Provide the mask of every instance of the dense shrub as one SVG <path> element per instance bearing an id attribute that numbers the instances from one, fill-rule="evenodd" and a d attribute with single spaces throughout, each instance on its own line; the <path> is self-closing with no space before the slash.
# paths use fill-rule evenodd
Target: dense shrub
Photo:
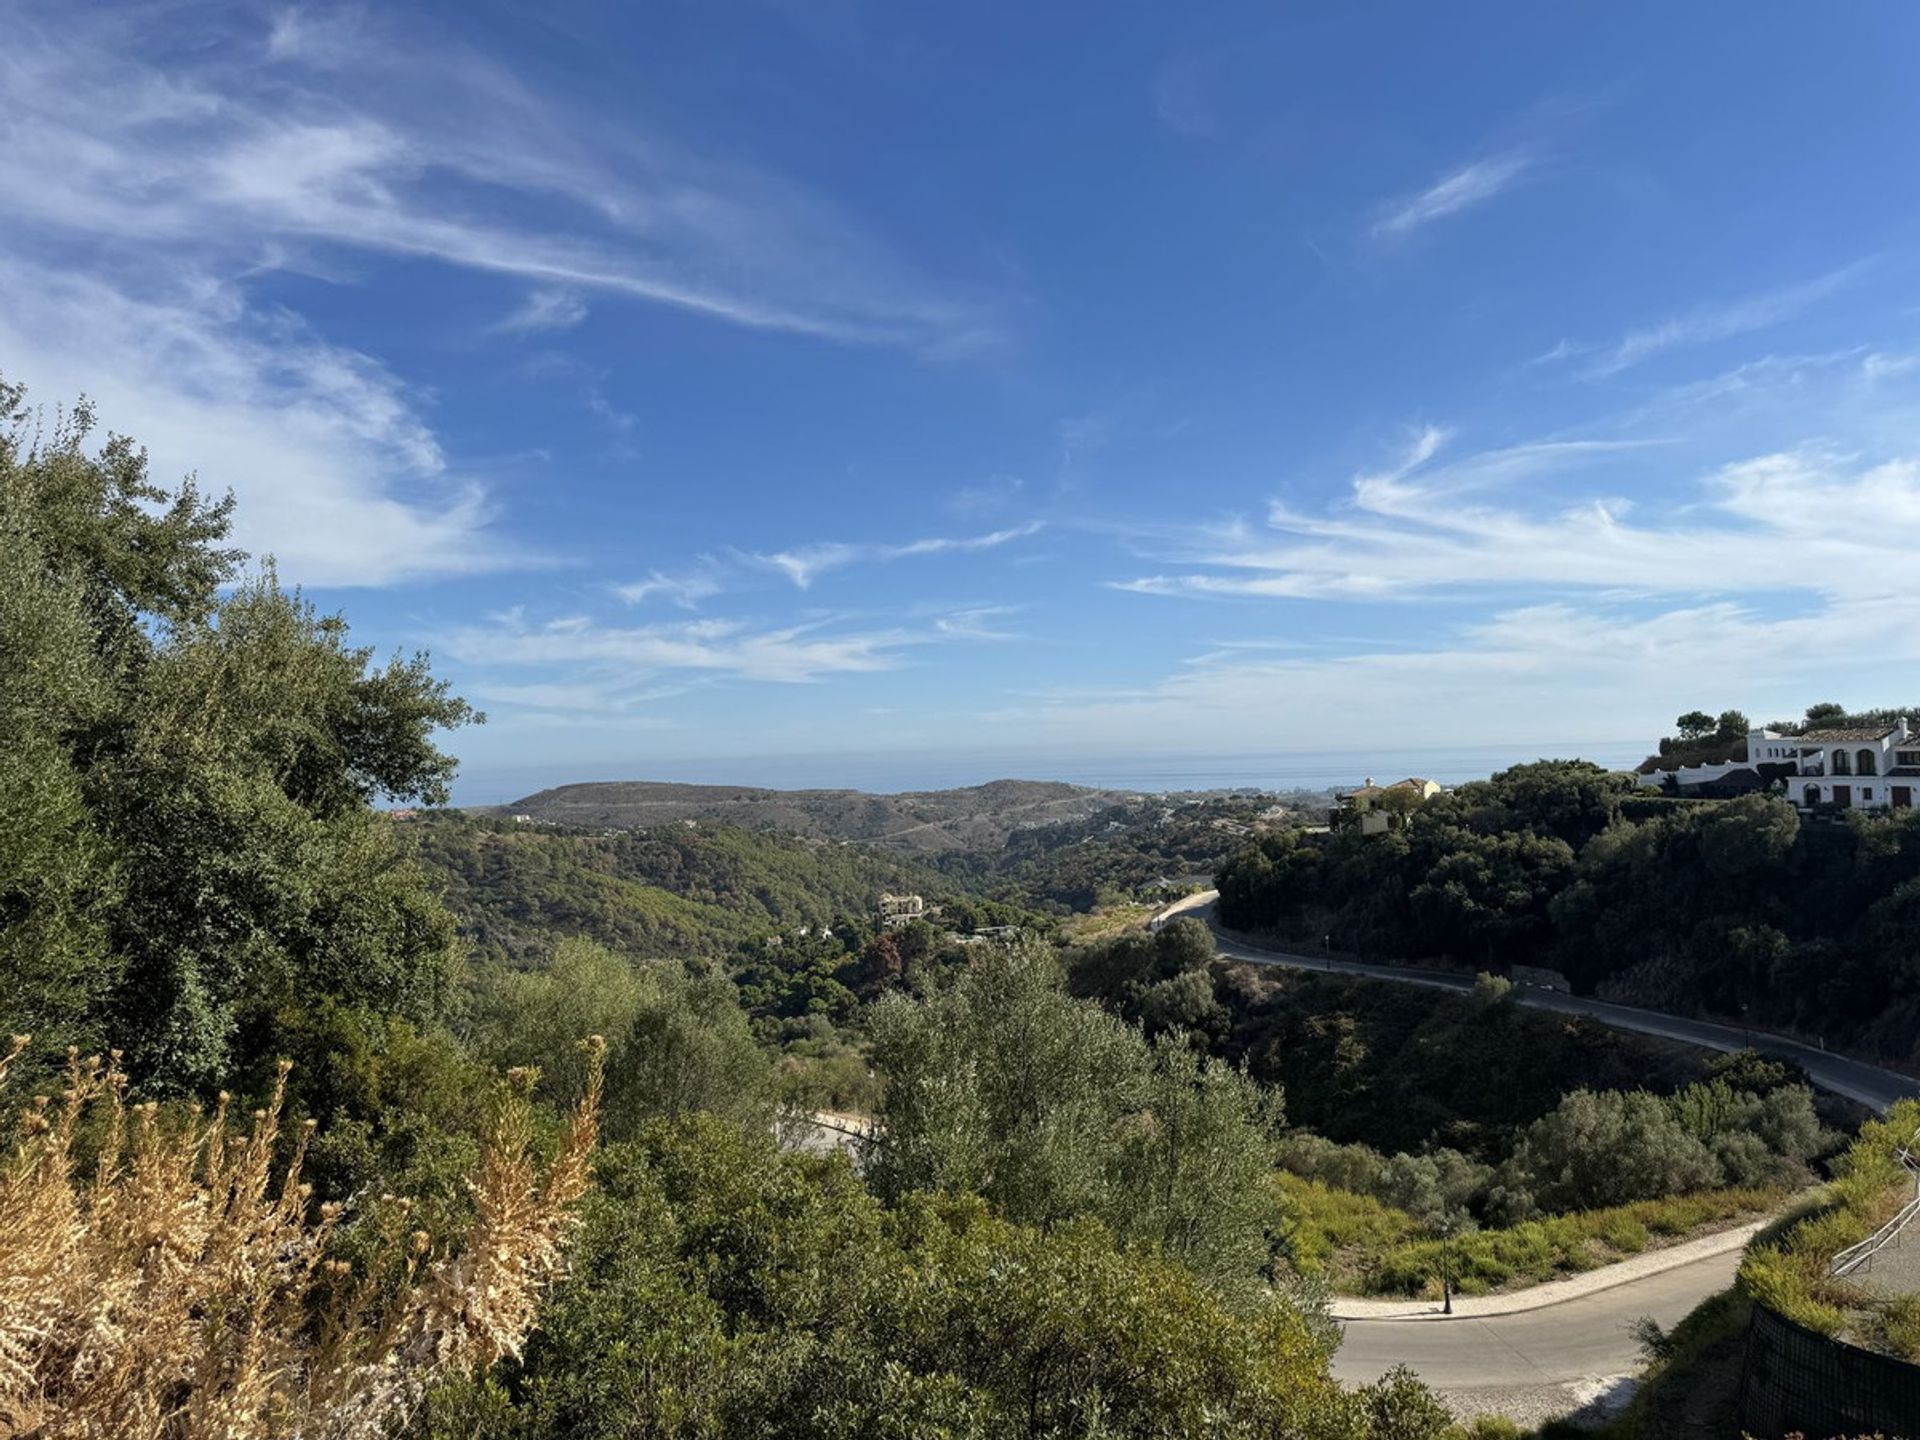
<path id="1" fill-rule="evenodd" d="M 1543 1207 L 1552 1210 L 1611 1205 L 1703 1188 L 1717 1179 L 1717 1165 L 1704 1144 L 1684 1128 L 1661 1099 L 1645 1092 L 1599 1092 L 1577 1090 L 1529 1128 L 1511 1163 L 1514 1173 Z"/>
<path id="2" fill-rule="evenodd" d="M 1284 1089 L 1290 1121 L 1342 1143 L 1362 1142 L 1388 1153 L 1442 1145 L 1493 1164 L 1509 1153 L 1514 1132 L 1552 1109 L 1569 1088 L 1674 1090 L 1703 1075 L 1699 1056 L 1583 1020 L 1419 988 L 1267 967 L 1231 966 L 1216 972 L 1216 994 L 1230 1015 L 1230 1029 L 1214 1052 L 1247 1066 L 1253 1077 Z"/>
<path id="3" fill-rule="evenodd" d="M 1264 1295 L 1232 1309 L 1170 1260 L 1120 1248 L 1096 1221 L 1071 1221 L 1045 1232 L 998 1221 L 973 1197 L 911 1197 L 890 1211 L 871 1198 L 844 1162 L 789 1156 L 710 1119 L 654 1128 L 604 1158 L 599 1192 L 588 1200 L 571 1279 L 556 1297 L 522 1362 L 507 1367 L 493 1390 L 467 1384 L 439 1394 L 417 1434 L 468 1440 L 585 1440 L 662 1433 L 766 1437 L 957 1436 L 1257 1437 L 1279 1434 L 1359 1440 L 1373 1432 L 1427 1440 L 1447 1421 L 1428 1412 L 1424 1426 L 1380 1432 L 1369 1425 L 1370 1398 L 1344 1395 L 1326 1373 L 1334 1335 L 1284 1300 Z M 1393 1405 L 1419 1411 L 1420 1390 L 1402 1385 Z"/>
<path id="4" fill-rule="evenodd" d="M 1426 802 L 1390 835 L 1288 833 L 1256 839 L 1218 873 L 1221 918 L 1235 927 L 1316 941 L 1329 934 L 1341 948 L 1388 958 L 1446 958 L 1468 967 L 1543 964 L 1567 973 L 1576 988 L 1681 1012 L 1697 1011 L 1799 1030 L 1899 1060 L 1920 1059 L 1920 971 L 1911 964 L 1910 937 L 1920 917 L 1920 812 L 1850 813 L 1844 823 L 1804 824 L 1787 800 L 1762 793 L 1725 801 L 1662 800 L 1634 793 L 1631 780 L 1580 762 L 1544 762 L 1510 770 Z"/>
<path id="5" fill-rule="evenodd" d="M 475 1000 L 470 1039 L 478 1055 L 497 1066 L 541 1063 L 543 1095 L 565 1095 L 579 1082 L 568 1053 L 568 1036 L 590 1033 L 606 1036 L 606 1131 L 612 1139 L 632 1135 L 647 1119 L 704 1110 L 727 1115 L 744 1124 L 766 1124 L 770 1117 L 774 1082 L 768 1056 L 758 1046 L 728 978 L 716 973 L 692 974 L 675 962 L 632 964 L 588 939 L 564 939 L 542 970 L 496 974 Z"/>
<path id="6" fill-rule="evenodd" d="M 1220 1060 L 1207 1059 L 1171 1036 L 1150 1043 L 1136 1028 L 1065 992 L 1055 955 L 1045 946 L 1029 944 L 988 951 L 950 990 L 917 1001 L 894 995 L 876 1007 L 871 1021 L 875 1062 L 887 1081 L 868 1173 L 879 1194 L 895 1200 L 920 1190 L 979 1194 L 1014 1222 L 1046 1226 L 1087 1214 L 1103 1220 L 1124 1242 L 1160 1247 L 1228 1289 L 1255 1285 L 1268 1264 L 1277 1217 L 1270 1183 L 1280 1100 Z"/>
<path id="7" fill-rule="evenodd" d="M 1291 1262 L 1305 1274 L 1328 1277 L 1341 1291 L 1410 1296 L 1439 1293 L 1443 1265 L 1450 1266 L 1456 1287 L 1467 1294 L 1493 1290 L 1520 1280 L 1539 1281 L 1585 1270 L 1711 1226 L 1766 1213 L 1779 1202 L 1781 1191 L 1769 1189 L 1715 1190 L 1480 1229 L 1467 1229 L 1443 1246 L 1419 1217 L 1373 1198 L 1284 1174 L 1280 1181 L 1288 1212 L 1286 1235 Z"/>
<path id="8" fill-rule="evenodd" d="M 1829 1276 L 1834 1255 L 1869 1236 L 1913 1195 L 1911 1177 L 1897 1157 L 1920 1126 L 1920 1101 L 1901 1101 L 1886 1117 L 1868 1122 L 1835 1165 L 1836 1172 L 1819 1205 L 1767 1242 L 1750 1248 L 1740 1270 L 1740 1286 L 1749 1297 L 1803 1326 L 1830 1335 L 1839 1335 L 1850 1324 L 1850 1311 L 1859 1299 L 1852 1286 Z"/>

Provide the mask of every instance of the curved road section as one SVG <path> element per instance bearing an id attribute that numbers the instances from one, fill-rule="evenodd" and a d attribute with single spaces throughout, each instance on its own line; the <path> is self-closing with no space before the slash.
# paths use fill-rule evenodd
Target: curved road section
<path id="1" fill-rule="evenodd" d="M 1516 987 L 1515 997 L 1522 1006 L 1587 1017 L 1610 1027 L 1652 1035 L 1720 1051 L 1751 1049 L 1793 1062 L 1805 1070 L 1814 1085 L 1884 1112 L 1898 1099 L 1920 1098 L 1920 1080 L 1763 1031 L 1682 1017 L 1536 987 Z M 1213 927 L 1219 955 L 1244 962 L 1343 974 L 1456 991 L 1471 991 L 1475 978 L 1458 972 L 1369 963 L 1268 949 L 1221 933 L 1212 909 L 1218 893 L 1210 891 L 1190 897 L 1156 917 L 1156 925 L 1181 913 L 1193 914 Z"/>
<path id="2" fill-rule="evenodd" d="M 1641 1359 L 1629 1327 L 1643 1315 L 1669 1327 L 1705 1299 L 1731 1285 L 1741 1254 L 1734 1250 L 1537 1310 L 1503 1316 L 1350 1320 L 1333 1368 L 1341 1379 L 1356 1383 L 1373 1380 L 1397 1364 L 1407 1363 L 1464 1415 L 1496 1411 L 1528 1425 L 1584 1408 L 1603 1416 L 1629 1397 Z M 1686 1018 L 1535 987 L 1517 987 L 1514 997 L 1524 1006 L 1591 1018 L 1605 1025 L 1721 1051 L 1752 1049 L 1799 1064 L 1815 1085 L 1883 1112 L 1899 1099 L 1920 1097 L 1920 1080 L 1765 1032 Z M 1188 897 L 1154 916 L 1155 928 L 1183 912 L 1202 919 L 1214 930 L 1217 954 L 1237 961 L 1356 976 L 1459 992 L 1472 990 L 1474 978 L 1457 972 L 1375 964 L 1268 949 L 1221 933 L 1213 912 L 1217 891 Z"/>
<path id="3" fill-rule="evenodd" d="M 1335 1376 L 1350 1385 L 1371 1382 L 1399 1363 L 1410 1366 L 1460 1414 L 1500 1413 L 1529 1426 L 1591 1406 L 1605 1415 L 1629 1398 L 1642 1358 L 1630 1327 L 1645 1315 L 1670 1328 L 1702 1301 L 1731 1285 L 1742 1255 L 1738 1249 L 1540 1310 L 1502 1316 L 1435 1319 L 1346 1321 L 1344 1342 L 1332 1361 Z"/>

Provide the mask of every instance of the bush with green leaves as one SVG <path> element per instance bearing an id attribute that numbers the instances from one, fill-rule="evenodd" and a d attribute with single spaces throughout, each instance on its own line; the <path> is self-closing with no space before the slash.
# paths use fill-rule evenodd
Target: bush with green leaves
<path id="1" fill-rule="evenodd" d="M 675 961 L 630 962 L 590 939 L 561 939 L 545 968 L 495 974 L 474 999 L 470 1041 L 479 1056 L 498 1067 L 533 1064 L 541 1067 L 540 1094 L 559 1098 L 577 1091 L 581 1079 L 574 1041 L 580 1035 L 599 1034 L 607 1041 L 602 1129 L 612 1139 L 630 1135 L 651 1118 L 709 1111 L 762 1127 L 770 1121 L 774 1090 L 770 1057 L 758 1046 L 729 979 L 715 971 L 695 973 Z"/>
<path id="2" fill-rule="evenodd" d="M 1783 1198 L 1777 1189 L 1721 1189 L 1458 1232 L 1445 1242 L 1434 1235 L 1434 1217 L 1421 1217 L 1367 1195 L 1331 1188 L 1318 1181 L 1285 1174 L 1279 1178 L 1288 1213 L 1286 1237 L 1292 1265 L 1343 1293 L 1417 1296 L 1439 1293 L 1444 1267 L 1460 1291 L 1473 1294 L 1579 1272 L 1701 1230 L 1770 1213 Z"/>
<path id="3" fill-rule="evenodd" d="M 0 382 L 0 720 L 0 981 L 15 1020 L 50 1044 L 123 1045 L 127 1070 L 148 1094 L 205 1092 L 221 1077 L 260 1073 L 299 1036 L 316 1004 L 351 1012 L 373 1029 L 392 1019 L 431 1029 L 450 1000 L 456 959 L 452 920 L 374 802 L 385 798 L 444 802 L 455 762 L 435 744 L 436 731 L 477 718 L 416 655 L 384 661 L 350 642 L 345 622 L 281 587 L 270 561 L 247 573 L 228 542 L 232 504 L 202 496 L 190 481 L 170 490 L 149 478 L 144 451 L 122 436 L 94 444 L 92 408 L 83 403 L 43 429 L 17 387 Z"/>
<path id="4" fill-rule="evenodd" d="M 1702 1075 L 1698 1056 L 1579 1017 L 1571 1018 L 1502 1002 L 1482 1005 L 1471 997 L 1338 975 L 1247 965 L 1216 968 L 1216 996 L 1230 1017 L 1224 1040 L 1209 1041 L 1214 1053 L 1247 1067 L 1255 1078 L 1284 1090 L 1290 1122 L 1342 1143 L 1361 1142 L 1387 1154 L 1445 1146 L 1494 1165 L 1510 1153 L 1515 1133 L 1555 1107 L 1570 1088 L 1677 1090 Z"/>
<path id="5" fill-rule="evenodd" d="M 1663 1098 L 1645 1091 L 1573 1091 L 1552 1112 L 1531 1124 L 1499 1175 L 1509 1214 L 1524 1219 L 1528 1199 L 1548 1211 L 1605 1207 L 1722 1186 L 1779 1187 L 1802 1183 L 1809 1177 L 1807 1163 L 1826 1149 L 1832 1139 L 1819 1123 L 1808 1088 L 1788 1085 L 1759 1096 L 1714 1079 Z"/>
<path id="6" fill-rule="evenodd" d="M 905 1437 L 1264 1437 L 1278 1434 L 1351 1440 L 1377 1435 L 1429 1440 L 1445 1417 L 1404 1378 L 1379 1396 L 1344 1393 L 1327 1374 L 1335 1335 L 1280 1297 L 1258 1294 L 1232 1307 L 1171 1259 L 1120 1246 L 1099 1222 L 1084 1218 L 1041 1230 L 999 1220 L 975 1197 L 912 1195 L 890 1209 L 875 1202 L 843 1160 L 778 1154 L 766 1141 L 708 1117 L 655 1127 L 605 1154 L 573 1248 L 572 1274 L 551 1302 L 523 1357 L 485 1385 L 461 1384 L 438 1394 L 411 1431 L 420 1440 L 602 1440 L 638 1435 L 751 1436 L 798 1440 Z"/>
<path id="7" fill-rule="evenodd" d="M 1749 1298 L 1808 1328 L 1831 1336 L 1847 1330 L 1861 1297 L 1852 1285 L 1830 1274 L 1831 1261 L 1841 1251 L 1869 1237 L 1913 1196 L 1912 1178 L 1898 1157 L 1920 1127 L 1920 1101 L 1907 1100 L 1897 1103 L 1886 1116 L 1867 1122 L 1834 1166 L 1835 1175 L 1814 1207 L 1776 1234 L 1749 1248 L 1739 1273 L 1740 1287 Z"/>
<path id="8" fill-rule="evenodd" d="M 1851 812 L 1842 823 L 1808 824 L 1782 794 L 1753 794 L 1729 800 L 1649 800 L 1633 778 L 1571 760 L 1519 766 L 1427 801 L 1389 835 L 1287 832 L 1255 839 L 1218 872 L 1221 919 L 1234 927 L 1316 945 L 1328 934 L 1343 949 L 1381 958 L 1447 962 L 1477 971 L 1522 963 L 1559 969 L 1577 990 L 1673 1011 L 1743 1019 L 1905 1061 L 1920 1060 L 1920 972 L 1911 963 L 1911 934 L 1920 917 L 1920 811 Z"/>
<path id="9" fill-rule="evenodd" d="M 873 1056 L 887 1084 L 868 1174 L 878 1193 L 896 1200 L 916 1191 L 981 1194 L 1004 1216 L 1018 1223 L 1051 1226 L 1082 1216 L 1098 1217 L 1126 1244 L 1158 1248 L 1226 1288 L 1258 1285 L 1271 1260 L 1279 1219 L 1269 1178 L 1274 1165 L 1280 1099 L 1220 1060 L 1205 1058 L 1177 1038 L 1149 1041 L 1134 1027 L 1065 992 L 1056 956 L 1044 945 L 1030 943 L 989 951 L 945 992 L 917 1000 L 890 996 L 872 1014 Z"/>
<path id="10" fill-rule="evenodd" d="M 1605 1206 L 1706 1188 L 1718 1178 L 1718 1165 L 1704 1143 L 1686 1130 L 1661 1098 L 1646 1092 L 1598 1092 L 1580 1089 L 1566 1096 L 1558 1107 L 1529 1127 L 1509 1166 L 1543 1209 L 1556 1210 Z"/>

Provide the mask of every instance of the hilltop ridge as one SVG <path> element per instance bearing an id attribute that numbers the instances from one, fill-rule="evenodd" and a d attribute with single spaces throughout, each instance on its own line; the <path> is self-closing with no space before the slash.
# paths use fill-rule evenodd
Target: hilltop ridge
<path id="1" fill-rule="evenodd" d="M 877 794 L 848 789 L 782 790 L 732 785 L 706 785 L 648 781 L 584 782 L 549 788 L 504 806 L 485 807 L 485 813 L 579 827 L 637 828 L 690 820 L 720 822 L 755 830 L 777 829 L 812 838 L 865 843 L 905 854 L 934 855 L 956 850 L 1000 847 L 1017 830 L 1086 818 L 1118 802 L 1139 798 L 1134 792 L 1090 788 L 1062 782 L 1001 779 L 974 786 L 940 790 Z"/>

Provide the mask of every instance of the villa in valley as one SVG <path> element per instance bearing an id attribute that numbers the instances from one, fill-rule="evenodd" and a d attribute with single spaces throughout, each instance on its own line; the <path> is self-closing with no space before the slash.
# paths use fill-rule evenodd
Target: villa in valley
<path id="1" fill-rule="evenodd" d="M 880 895 L 878 917 L 883 929 L 890 930 L 903 928 L 929 916 L 930 910 L 922 896 L 915 894 L 896 895 L 888 893 Z"/>

